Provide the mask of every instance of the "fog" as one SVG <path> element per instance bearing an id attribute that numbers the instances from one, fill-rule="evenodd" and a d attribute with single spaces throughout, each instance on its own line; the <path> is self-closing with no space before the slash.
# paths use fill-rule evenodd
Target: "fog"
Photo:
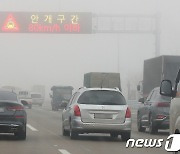
<path id="1" fill-rule="evenodd" d="M 128 80 L 135 82 L 142 79 L 143 63 L 144 59 L 155 57 L 155 39 L 153 34 L 127 34 L 123 33 L 117 34 L 51 34 L 4 34 L 0 33 L 0 69 L 1 73 L 0 82 L 0 86 L 11 85 L 29 89 L 33 84 L 41 84 L 46 85 L 47 89 L 53 85 L 71 85 L 76 88 L 77 88 L 83 85 L 83 74 L 89 72 L 120 72 L 124 92 L 126 93 L 126 86 Z M 159 14 L 161 18 L 160 23 L 161 34 L 160 41 L 160 55 L 180 55 L 180 28 L 180 20 L 179 16 L 180 12 L 180 0 L 124 0 L 93 0 L 89 1 L 85 0 L 45 0 L 41 1 L 33 0 L 1 0 L 0 5 L 0 10 L 2 11 L 49 12 L 55 12 L 59 11 L 66 12 L 90 12 L 98 14 L 137 14 L 150 15 Z M 119 52 L 119 68 L 118 65 L 118 50 Z"/>

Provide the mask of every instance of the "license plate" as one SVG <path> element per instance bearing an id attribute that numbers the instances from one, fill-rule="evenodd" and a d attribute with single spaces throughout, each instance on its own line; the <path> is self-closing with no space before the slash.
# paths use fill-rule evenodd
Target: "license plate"
<path id="1" fill-rule="evenodd" d="M 4 108 L 0 108 L 0 112 L 4 112 Z"/>
<path id="2" fill-rule="evenodd" d="M 94 114 L 94 118 L 97 119 L 112 119 L 112 115 L 110 114 Z"/>

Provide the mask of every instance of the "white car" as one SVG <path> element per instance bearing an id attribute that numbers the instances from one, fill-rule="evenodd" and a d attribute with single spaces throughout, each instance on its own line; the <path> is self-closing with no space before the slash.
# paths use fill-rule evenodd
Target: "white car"
<path id="1" fill-rule="evenodd" d="M 32 103 L 33 105 L 37 105 L 42 106 L 44 102 L 44 99 L 40 93 L 31 92 Z"/>
<path id="2" fill-rule="evenodd" d="M 180 82 L 179 84 L 180 78 L 180 70 L 179 70 L 175 83 L 175 85 L 172 89 L 172 84 L 170 80 L 163 80 L 161 84 L 160 94 L 166 96 L 168 96 L 172 98 L 170 108 L 170 134 L 180 134 Z M 180 154 L 180 150 L 179 152 L 177 151 L 178 152 L 174 152 L 174 154 Z"/>

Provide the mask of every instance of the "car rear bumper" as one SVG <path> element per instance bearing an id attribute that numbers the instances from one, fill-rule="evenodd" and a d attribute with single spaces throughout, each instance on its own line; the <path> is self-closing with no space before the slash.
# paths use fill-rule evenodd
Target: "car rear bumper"
<path id="1" fill-rule="evenodd" d="M 20 131 L 24 129 L 25 129 L 25 124 L 19 122 L 15 123 L 17 122 L 13 123 L 10 123 L 6 122 L 2 123 L 4 122 L 0 122 L 0 133 L 15 133 Z"/>
<path id="2" fill-rule="evenodd" d="M 154 121 L 156 126 L 160 129 L 169 129 L 169 119 L 162 119 L 164 120 L 155 119 Z"/>
<path id="3" fill-rule="evenodd" d="M 81 118 L 77 118 L 72 120 L 72 129 L 80 133 L 110 133 L 115 132 L 120 134 L 124 132 L 130 132 L 131 130 L 131 119 L 126 119 L 126 121 L 124 123 L 120 124 L 112 124 L 96 123 L 83 123 L 81 120 Z"/>

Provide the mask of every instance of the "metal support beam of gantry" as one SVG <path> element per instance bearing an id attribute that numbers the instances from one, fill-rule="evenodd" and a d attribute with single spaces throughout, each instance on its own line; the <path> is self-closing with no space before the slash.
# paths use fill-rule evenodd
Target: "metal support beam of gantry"
<path id="1" fill-rule="evenodd" d="M 159 56 L 160 54 L 160 16 L 159 14 L 151 15 L 146 15 L 126 14 L 111 14 L 113 15 L 107 14 L 93 14 L 92 19 L 92 29 L 93 33 L 112 33 L 117 34 L 119 35 L 120 33 L 137 34 L 153 34 L 155 39 L 155 56 Z"/>

